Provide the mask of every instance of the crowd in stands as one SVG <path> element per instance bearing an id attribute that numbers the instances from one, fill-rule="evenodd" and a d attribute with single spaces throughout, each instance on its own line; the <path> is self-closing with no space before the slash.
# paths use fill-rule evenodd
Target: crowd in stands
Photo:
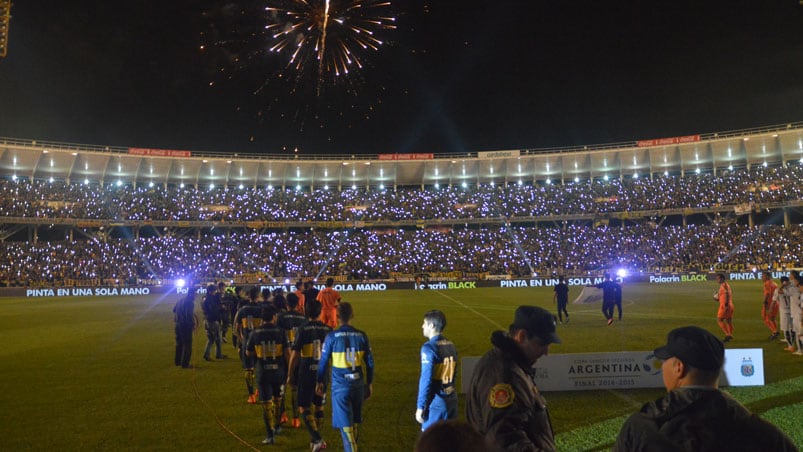
<path id="1" fill-rule="evenodd" d="M 378 233 L 368 230 L 333 231 L 329 230 L 221 234 L 196 237 L 166 237 L 48 242 L 0 242 L 0 280 L 9 285 L 59 284 L 68 281 L 98 280 L 134 284 L 142 280 L 181 278 L 190 273 L 200 278 L 217 279 L 250 273 L 264 274 L 267 281 L 275 277 L 312 277 L 319 273 L 361 280 L 394 278 L 394 274 L 413 274 L 423 272 L 463 272 L 473 274 L 528 276 L 535 272 L 542 274 L 582 274 L 608 268 L 625 268 L 631 271 L 664 271 L 668 268 L 706 270 L 723 263 L 739 263 L 760 268 L 800 265 L 803 257 L 803 238 L 799 227 L 728 225 L 697 225 L 656 227 L 647 224 L 621 227 L 598 227 L 570 225 L 565 228 L 549 227 L 527 228 L 496 226 L 477 229 L 456 229 L 447 231 L 401 230 Z"/>
<path id="2" fill-rule="evenodd" d="M 79 241 L 0 241 L 0 284 L 19 285 L 95 280 L 135 283 L 142 280 L 178 278 L 188 274 L 210 279 L 257 272 L 267 277 L 309 277 L 321 273 L 363 280 L 392 278 L 396 274 L 457 271 L 469 274 L 520 275 L 588 272 L 617 266 L 643 272 L 670 268 L 707 270 L 720 264 L 765 267 L 800 266 L 803 256 L 803 238 L 799 227 L 728 225 L 659 226 L 652 222 L 612 227 L 565 223 L 526 228 L 493 221 L 477 226 L 446 227 L 433 230 L 391 228 L 334 230 L 319 228 L 258 233 L 239 230 L 180 236 L 114 238 L 91 230 Z M 180 221 L 193 220 L 344 221 L 356 219 L 352 206 L 362 206 L 360 220 L 444 219 L 521 217 L 600 212 L 631 211 L 803 200 L 803 166 L 791 163 L 785 167 L 759 167 L 717 175 L 694 175 L 528 186 L 422 189 L 376 190 L 310 191 L 224 188 L 213 189 L 143 188 L 40 182 L 0 181 L 0 216 L 15 217 Z"/>
<path id="3" fill-rule="evenodd" d="M 782 167 L 755 167 L 716 175 L 710 174 L 647 177 L 529 185 L 517 184 L 464 188 L 459 186 L 421 189 L 401 187 L 396 190 L 303 190 L 270 188 L 208 187 L 188 188 L 153 186 L 136 187 L 112 184 L 102 187 L 77 183 L 0 180 L 0 216 L 53 218 L 180 221 L 206 220 L 211 221 L 349 221 L 353 220 L 380 221 L 517 217 L 535 217 L 583 213 L 602 213 L 687 208 L 701 208 L 749 203 L 761 204 L 803 199 L 803 164 L 790 163 Z"/>

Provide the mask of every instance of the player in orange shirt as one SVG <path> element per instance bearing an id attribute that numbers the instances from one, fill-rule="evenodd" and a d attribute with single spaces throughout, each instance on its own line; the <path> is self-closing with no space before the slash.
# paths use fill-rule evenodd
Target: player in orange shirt
<path id="1" fill-rule="evenodd" d="M 296 282 L 294 293 L 298 296 L 299 302 L 298 300 L 298 305 L 295 310 L 297 312 L 305 316 L 305 295 L 303 291 L 303 283 L 301 279 Z"/>
<path id="2" fill-rule="evenodd" d="M 334 283 L 334 279 L 330 277 L 326 281 L 326 287 L 317 295 L 317 301 L 321 302 L 322 306 L 321 321 L 334 329 L 338 327 L 337 320 L 336 309 L 341 300 L 341 296 L 333 287 Z"/>
<path id="3" fill-rule="evenodd" d="M 731 287 L 729 286 L 723 273 L 719 273 L 717 276 L 719 284 L 718 296 L 719 306 L 717 317 L 719 326 L 725 334 L 724 342 L 730 342 L 733 338 L 733 328 L 732 321 L 734 310 Z"/>
<path id="4" fill-rule="evenodd" d="M 770 341 L 774 340 L 779 336 L 778 327 L 776 320 L 779 310 L 779 305 L 775 295 L 778 288 L 777 284 L 773 282 L 769 272 L 762 272 L 763 288 L 763 293 L 764 297 L 762 309 L 762 317 L 765 324 L 771 331 Z"/>

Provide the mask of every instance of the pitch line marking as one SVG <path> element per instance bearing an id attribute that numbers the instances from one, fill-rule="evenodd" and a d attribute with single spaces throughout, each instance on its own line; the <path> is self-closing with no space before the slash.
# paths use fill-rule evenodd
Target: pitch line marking
<path id="1" fill-rule="evenodd" d="M 194 394 L 199 401 L 204 405 L 208 412 L 208 413 L 212 415 L 218 425 L 226 432 L 246 447 L 253 451 L 260 452 L 260 450 L 256 447 L 240 436 L 228 427 L 212 408 L 206 400 L 202 396 L 196 383 L 196 369 L 193 365 L 191 382 Z"/>
<path id="2" fill-rule="evenodd" d="M 499 323 L 493 320 L 485 315 L 470 307 L 456 299 L 445 294 L 439 291 L 436 291 L 437 294 L 451 301 L 461 307 L 471 312 L 488 321 L 492 325 L 500 329 L 505 329 Z"/>

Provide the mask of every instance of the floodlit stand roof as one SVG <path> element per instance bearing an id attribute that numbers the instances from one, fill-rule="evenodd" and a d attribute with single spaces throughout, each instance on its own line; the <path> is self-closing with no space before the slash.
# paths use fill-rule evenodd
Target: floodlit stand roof
<path id="1" fill-rule="evenodd" d="M 5 138 L 0 138 L 0 177 L 30 180 L 54 180 L 72 183 L 181 186 L 210 187 L 262 187 L 314 189 L 389 189 L 400 186 L 459 186 L 553 183 L 609 178 L 650 177 L 660 174 L 707 173 L 764 164 L 774 166 L 803 159 L 803 122 L 738 131 L 563 149 L 529 149 L 480 152 L 465 154 L 407 154 L 307 156 L 214 154 L 185 151 L 109 147 Z"/>

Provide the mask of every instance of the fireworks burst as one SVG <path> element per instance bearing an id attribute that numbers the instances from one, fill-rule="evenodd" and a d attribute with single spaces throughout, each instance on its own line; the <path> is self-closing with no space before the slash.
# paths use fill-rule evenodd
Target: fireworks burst
<path id="1" fill-rule="evenodd" d="M 272 1 L 265 9 L 268 14 L 269 24 L 265 27 L 273 41 L 269 48 L 273 52 L 283 53 L 290 52 L 288 66 L 301 73 L 314 63 L 316 71 L 317 85 L 316 91 L 320 95 L 320 89 L 326 75 L 337 77 L 348 75 L 351 67 L 362 68 L 362 54 L 369 51 L 376 51 L 384 43 L 375 35 L 378 31 L 395 28 L 395 18 L 385 14 L 390 6 L 390 1 L 380 0 L 287 0 L 283 1 Z"/>
<path id="2" fill-rule="evenodd" d="M 294 135 L 307 137 L 314 134 L 332 142 L 332 131 L 355 129 L 360 121 L 369 120 L 382 102 L 387 74 L 371 72 L 371 55 L 387 44 L 385 32 L 396 29 L 396 18 L 392 16 L 390 0 L 238 0 L 231 2 L 217 2 L 203 13 L 209 24 L 201 34 L 201 50 L 215 67 L 210 73 L 209 86 L 217 89 L 233 102 L 235 110 L 250 115 L 260 129 L 254 130 L 250 142 L 260 141 L 264 136 L 273 141 L 278 140 L 277 134 L 291 135 L 287 126 L 296 130 Z M 253 96 L 244 99 L 237 94 L 246 86 Z M 365 82 L 369 76 L 372 81 L 369 85 Z"/>

